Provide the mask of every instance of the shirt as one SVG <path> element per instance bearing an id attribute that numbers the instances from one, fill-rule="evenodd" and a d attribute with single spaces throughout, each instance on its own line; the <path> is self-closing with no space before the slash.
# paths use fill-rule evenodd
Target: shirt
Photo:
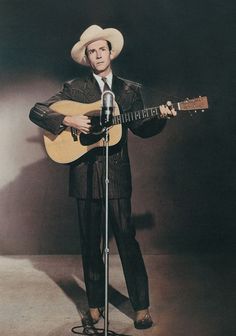
<path id="1" fill-rule="evenodd" d="M 93 75 L 98 83 L 100 88 L 101 92 L 103 92 L 104 82 L 102 79 L 103 77 L 100 76 L 95 74 L 94 72 Z M 113 75 L 111 71 L 109 74 L 109 75 L 106 76 L 107 82 L 108 86 L 109 84 L 110 90 L 112 87 L 112 83 Z"/>

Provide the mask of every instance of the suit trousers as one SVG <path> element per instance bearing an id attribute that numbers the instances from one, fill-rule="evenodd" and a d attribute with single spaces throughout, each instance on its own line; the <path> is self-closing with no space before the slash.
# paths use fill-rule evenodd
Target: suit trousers
<path id="1" fill-rule="evenodd" d="M 149 304 L 148 277 L 138 242 L 135 238 L 136 231 L 131 219 L 131 203 L 130 199 L 122 198 L 124 199 L 115 199 L 109 200 L 109 233 L 112 231 L 114 235 L 121 260 L 130 301 L 135 311 L 148 308 Z M 91 199 L 89 200 L 77 199 L 79 226 L 80 230 L 81 248 L 83 265 L 84 277 L 89 306 L 90 308 L 103 307 L 105 300 L 105 268 L 103 260 L 102 241 L 102 236 L 104 239 L 105 223 L 105 201 L 102 199 Z"/>

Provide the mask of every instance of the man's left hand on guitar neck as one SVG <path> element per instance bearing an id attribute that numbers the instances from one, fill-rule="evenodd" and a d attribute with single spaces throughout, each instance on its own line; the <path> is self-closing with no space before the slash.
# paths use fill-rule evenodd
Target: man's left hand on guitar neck
<path id="1" fill-rule="evenodd" d="M 161 117 L 169 119 L 174 117 L 178 114 L 177 113 L 173 106 L 171 102 L 168 101 L 165 105 L 161 105 L 159 106 L 160 114 Z"/>

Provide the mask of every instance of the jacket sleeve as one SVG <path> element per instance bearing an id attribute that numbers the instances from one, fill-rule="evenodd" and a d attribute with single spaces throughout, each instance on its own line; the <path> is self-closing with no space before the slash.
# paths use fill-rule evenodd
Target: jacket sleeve
<path id="1" fill-rule="evenodd" d="M 166 119 L 159 119 L 155 117 L 134 121 L 129 124 L 130 129 L 134 134 L 143 138 L 147 138 L 155 135 L 161 132 L 164 127 L 166 123 Z M 140 87 L 135 90 L 135 92 L 132 107 L 132 111 L 136 111 L 144 109 L 144 105 Z"/>
<path id="2" fill-rule="evenodd" d="M 62 100 L 71 99 L 71 87 L 69 83 L 65 83 L 62 90 L 44 102 L 38 103 L 36 103 L 32 109 L 30 111 L 29 117 L 31 121 L 40 127 L 56 135 L 60 133 L 66 128 L 62 123 L 65 116 L 57 112 L 53 111 L 49 106 L 56 102 Z"/>

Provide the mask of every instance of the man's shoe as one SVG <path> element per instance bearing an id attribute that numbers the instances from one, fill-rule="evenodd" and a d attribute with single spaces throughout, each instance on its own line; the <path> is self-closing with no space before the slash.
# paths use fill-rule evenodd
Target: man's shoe
<path id="1" fill-rule="evenodd" d="M 84 327 L 87 326 L 91 326 L 97 323 L 98 323 L 101 318 L 102 316 L 103 318 L 103 310 L 102 308 L 98 308 L 99 314 L 99 315 L 98 319 L 94 319 L 91 315 L 90 310 L 88 310 L 85 314 L 82 319 L 82 324 Z"/>
<path id="2" fill-rule="evenodd" d="M 148 311 L 142 319 L 139 319 L 134 321 L 134 325 L 136 329 L 146 329 L 150 328 L 153 324 L 153 322 L 151 316 L 149 312 Z"/>

